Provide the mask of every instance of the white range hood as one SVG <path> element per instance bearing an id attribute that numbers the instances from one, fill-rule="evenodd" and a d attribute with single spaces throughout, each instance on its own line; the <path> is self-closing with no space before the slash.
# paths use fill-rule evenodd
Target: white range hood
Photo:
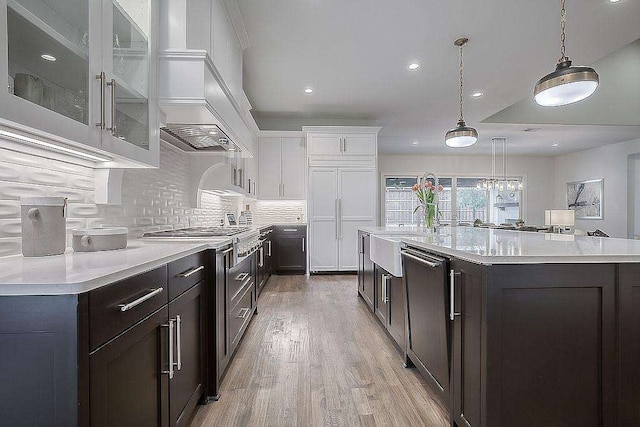
<path id="1" fill-rule="evenodd" d="M 166 122 L 168 126 L 179 125 L 215 125 L 225 133 L 233 143 L 237 145 L 241 151 L 252 151 L 254 136 L 238 111 L 239 106 L 235 105 L 220 84 L 222 80 L 218 75 L 206 51 L 198 51 L 193 50 L 179 52 L 161 51 L 159 65 L 159 103 L 161 108 L 166 115 Z"/>

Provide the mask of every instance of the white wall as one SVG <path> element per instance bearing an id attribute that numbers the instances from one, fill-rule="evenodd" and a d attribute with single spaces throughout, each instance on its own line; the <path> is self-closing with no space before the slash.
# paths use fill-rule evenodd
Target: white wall
<path id="1" fill-rule="evenodd" d="M 220 196 L 206 192 L 202 194 L 201 208 L 194 208 L 189 205 L 189 155 L 163 142 L 160 148 L 160 167 L 156 169 L 131 169 L 124 172 L 122 187 L 122 205 L 96 205 L 94 201 L 94 169 L 51 159 L 0 149 L 0 256 L 12 255 L 21 253 L 20 196 L 55 196 L 68 198 L 68 207 L 66 223 L 68 232 L 75 228 L 94 227 L 105 225 L 127 226 L 131 237 L 139 237 L 145 232 L 197 226 L 217 226 L 226 212 L 238 213 L 248 204 L 252 205 L 255 223 L 296 222 L 300 212 L 306 212 L 306 201 L 253 201 L 242 197 Z M 68 235 L 67 245 L 71 240 Z"/>
<path id="2" fill-rule="evenodd" d="M 379 155 L 379 170 L 381 174 L 415 174 L 420 175 L 426 172 L 434 172 L 440 176 L 448 176 L 452 175 L 476 177 L 491 176 L 491 156 L 467 156 L 417 155 L 413 156 L 397 155 Z M 549 208 L 553 203 L 554 161 L 552 157 L 525 157 L 509 156 L 508 161 L 508 176 L 521 176 L 524 182 L 525 190 L 523 194 L 523 218 L 527 224 L 544 224 L 544 210 Z M 501 172 L 501 160 L 499 156 L 497 169 Z"/>
<path id="3" fill-rule="evenodd" d="M 217 225 L 225 212 L 238 212 L 243 201 L 242 197 L 221 197 L 208 193 L 203 195 L 202 208 L 194 210 L 188 202 L 189 168 L 188 155 L 162 143 L 160 150 L 160 169 L 125 170 L 123 178 L 121 205 L 96 205 L 94 201 L 94 169 L 64 162 L 0 149 L 0 256 L 12 255 L 21 253 L 20 196 L 55 196 L 68 198 L 68 207 L 66 223 L 68 231 L 77 228 L 105 225 L 119 225 L 129 227 L 130 237 L 137 237 L 147 231 L 181 228 L 191 225 Z"/>
<path id="4" fill-rule="evenodd" d="M 554 161 L 555 166 L 554 209 L 566 209 L 566 186 L 567 182 L 604 178 L 604 220 L 576 220 L 576 228 L 587 231 L 591 231 L 597 228 L 601 229 L 613 237 L 633 237 L 635 231 L 628 221 L 628 213 L 635 210 L 629 208 L 628 203 L 634 203 L 635 196 L 633 187 L 628 182 L 629 177 L 636 174 L 628 174 L 629 157 L 640 152 L 640 139 L 629 141 L 556 157 Z"/>

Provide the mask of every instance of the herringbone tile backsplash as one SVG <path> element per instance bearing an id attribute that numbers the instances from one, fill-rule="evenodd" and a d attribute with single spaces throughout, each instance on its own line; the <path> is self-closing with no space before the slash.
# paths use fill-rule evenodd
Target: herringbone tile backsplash
<path id="1" fill-rule="evenodd" d="M 121 205 L 95 205 L 94 200 L 94 174 L 93 169 L 64 162 L 0 149 L 0 257 L 21 253 L 20 197 L 31 196 L 56 196 L 68 198 L 67 227 L 68 232 L 76 228 L 115 225 L 128 227 L 130 237 L 140 237 L 144 232 L 186 227 L 218 225 L 226 212 L 238 213 L 247 204 L 251 204 L 256 223 L 295 221 L 300 209 L 306 210 L 306 202 L 269 202 L 255 201 L 238 197 L 222 197 L 209 193 L 204 193 L 201 202 L 202 208 L 191 208 L 189 200 L 189 155 L 162 144 L 160 150 L 160 169 L 125 170 L 123 178 Z M 70 234 L 67 241 L 70 246 Z"/>

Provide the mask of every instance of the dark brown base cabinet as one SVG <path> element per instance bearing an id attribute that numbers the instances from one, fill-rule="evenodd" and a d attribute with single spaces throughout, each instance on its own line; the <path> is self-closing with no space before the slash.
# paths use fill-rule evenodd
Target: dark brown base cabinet
<path id="1" fill-rule="evenodd" d="M 279 225 L 274 227 L 275 231 L 274 242 L 275 260 L 274 271 L 278 274 L 302 274 L 306 273 L 307 264 L 306 241 L 306 235 L 307 229 L 306 225 Z"/>
<path id="2" fill-rule="evenodd" d="M 616 265 L 597 264 L 545 265 L 507 265 L 481 266 L 454 259 L 451 266 L 455 274 L 453 336 L 451 414 L 457 426 L 600 426 L 639 426 L 637 383 L 627 388 L 619 388 L 617 378 L 638 378 L 639 365 L 636 351 L 634 364 L 618 364 L 618 355 L 616 304 Z M 637 348 L 638 335 L 637 328 L 634 335 L 620 335 L 621 350 Z M 629 319 L 620 316 L 620 330 L 629 332 Z M 621 299 L 619 308 L 624 316 L 630 302 Z M 622 293 L 634 286 L 621 280 L 619 287 Z M 625 423 L 619 424 L 619 408 L 626 416 Z M 623 272 L 629 271 L 627 266 L 619 266 Z"/>
<path id="3" fill-rule="evenodd" d="M 375 266 L 375 313 L 382 324 L 401 350 L 404 350 L 405 342 L 405 297 L 404 286 L 402 278 L 395 277 L 382 268 Z"/>
<path id="4" fill-rule="evenodd" d="M 367 304 L 372 311 L 374 310 L 374 292 L 375 282 L 374 265 L 370 258 L 370 234 L 360 231 L 359 232 L 358 240 L 359 246 L 358 289 L 359 294 Z"/>
<path id="5" fill-rule="evenodd" d="M 161 373 L 168 368 L 167 344 L 168 340 L 168 330 L 165 326 L 168 320 L 168 311 L 165 307 L 102 347 L 90 356 L 90 410 L 92 426 L 168 426 L 170 418 L 169 411 L 169 377 Z"/>
<path id="6" fill-rule="evenodd" d="M 219 390 L 220 384 L 236 349 L 253 316 L 257 311 L 256 283 L 257 265 L 257 259 L 255 253 L 236 266 L 233 266 L 233 254 L 230 247 L 216 252 L 215 285 L 215 295 L 210 296 L 208 302 L 216 309 L 210 311 L 209 352 L 207 359 L 208 366 L 207 375 L 208 380 L 207 397 L 208 401 L 220 399 Z"/>
<path id="7" fill-rule="evenodd" d="M 481 265 L 446 256 L 435 255 L 445 261 L 436 268 L 427 268 L 416 260 L 404 258 L 404 284 L 406 291 L 406 361 L 409 367 L 413 363 L 450 411 L 451 424 L 458 427 L 618 426 L 640 427 L 640 264 L 559 264 Z M 393 293 L 386 287 L 393 279 L 383 279 L 386 272 L 376 266 L 374 301 L 376 317 L 387 326 L 393 314 L 388 300 L 394 301 Z M 360 263 L 358 288 L 362 297 L 366 267 Z"/>
<path id="8" fill-rule="evenodd" d="M 640 368 L 637 367 L 640 363 L 640 265 L 632 264 L 624 264 L 619 266 L 619 317 L 620 321 L 619 332 L 620 349 L 619 353 L 620 367 L 620 393 L 622 397 L 619 402 L 620 410 L 620 425 L 625 427 L 640 426 Z"/>
<path id="9" fill-rule="evenodd" d="M 204 398 L 205 387 L 207 312 L 207 272 L 201 267 L 206 265 L 206 256 L 203 252 L 194 254 L 148 272 L 77 295 L 0 297 L 0 413 L 2 425 L 113 426 L 188 426 L 195 405 Z"/>
<path id="10" fill-rule="evenodd" d="M 273 244 L 273 228 L 271 227 L 266 229 L 261 230 L 260 239 L 261 237 L 261 245 L 257 255 L 258 260 L 257 263 L 256 288 L 257 296 L 259 296 L 272 274 L 273 262 L 273 255 L 274 251 Z"/>

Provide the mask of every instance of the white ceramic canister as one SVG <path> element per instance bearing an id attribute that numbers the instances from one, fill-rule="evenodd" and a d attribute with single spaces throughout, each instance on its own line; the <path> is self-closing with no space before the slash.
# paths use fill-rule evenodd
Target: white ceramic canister
<path id="1" fill-rule="evenodd" d="M 62 197 L 23 197 L 21 201 L 22 249 L 22 252 L 25 257 L 33 257 L 53 255 L 58 255 L 64 253 L 66 246 L 66 213 L 67 199 Z"/>
<path id="2" fill-rule="evenodd" d="M 76 229 L 72 230 L 72 246 L 75 252 L 86 252 L 121 249 L 126 248 L 128 229 L 125 227 L 105 227 L 103 228 L 90 228 Z"/>

